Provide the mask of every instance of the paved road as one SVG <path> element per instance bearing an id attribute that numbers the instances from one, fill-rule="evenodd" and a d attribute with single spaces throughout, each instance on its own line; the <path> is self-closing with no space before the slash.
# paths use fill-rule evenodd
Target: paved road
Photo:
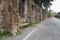
<path id="1" fill-rule="evenodd" d="M 42 24 L 38 25 L 38 26 L 34 32 L 29 35 L 28 34 L 28 38 L 27 36 L 24 40 L 60 40 L 60 20 L 55 18 L 50 18 L 50 19 L 43 22 Z"/>

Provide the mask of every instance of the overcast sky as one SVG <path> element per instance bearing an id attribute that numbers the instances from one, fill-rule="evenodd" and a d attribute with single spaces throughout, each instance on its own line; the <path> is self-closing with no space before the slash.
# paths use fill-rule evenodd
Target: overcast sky
<path id="1" fill-rule="evenodd" d="M 55 11 L 55 12 L 59 12 L 60 10 L 60 0 L 55 0 L 52 4 L 51 8 L 49 8 Z"/>

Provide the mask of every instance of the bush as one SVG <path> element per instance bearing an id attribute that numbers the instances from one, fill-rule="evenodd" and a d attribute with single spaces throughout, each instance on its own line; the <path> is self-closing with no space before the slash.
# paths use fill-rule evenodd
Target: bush
<path id="1" fill-rule="evenodd" d="M 16 35 L 22 34 L 23 33 L 19 30 L 17 30 Z"/>
<path id="2" fill-rule="evenodd" d="M 60 19 L 60 15 L 56 15 L 55 17 Z"/>
<path id="3" fill-rule="evenodd" d="M 5 37 L 12 36 L 12 34 L 10 32 L 6 31 L 5 32 L 1 33 L 3 32 L 0 32 L 0 38 L 4 37 L 5 35 Z"/>
<path id="4" fill-rule="evenodd" d="M 3 32 L 0 32 L 0 38 L 4 37 L 8 37 L 13 36 L 9 31 L 4 31 L 6 32 L 1 33 Z M 19 29 L 16 33 L 16 35 L 22 34 L 21 33 L 21 31 Z"/>

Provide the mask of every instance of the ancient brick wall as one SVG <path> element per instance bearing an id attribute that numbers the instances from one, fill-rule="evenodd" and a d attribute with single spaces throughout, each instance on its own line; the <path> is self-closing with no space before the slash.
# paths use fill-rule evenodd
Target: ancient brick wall
<path id="1" fill-rule="evenodd" d="M 32 1 L 34 0 L 0 0 L 0 21 L 1 25 L 0 26 L 2 27 L 0 27 L 2 30 L 2 31 L 6 29 L 7 30 L 13 34 L 15 35 L 15 32 L 17 32 L 18 26 L 23 23 L 25 22 L 29 22 L 30 23 L 36 20 L 40 20 L 45 19 L 44 16 L 45 18 L 45 13 L 37 4 Z"/>
<path id="2" fill-rule="evenodd" d="M 35 5 L 33 1 L 31 0 L 29 0 L 29 4 L 28 9 L 29 10 L 28 13 L 29 18 L 27 18 L 31 21 L 30 22 L 35 20 Z"/>
<path id="3" fill-rule="evenodd" d="M 1 16 L 0 21 L 2 19 L 4 19 L 0 22 L 2 22 L 2 26 L 0 31 L 4 31 L 7 30 L 11 32 L 12 33 L 13 29 L 14 31 L 16 27 L 17 29 L 18 22 L 18 18 L 17 13 L 19 13 L 18 10 L 18 4 L 17 6 L 18 2 L 17 4 L 18 0 L 12 0 L 14 1 L 10 0 L 1 0 L 0 3 L 0 18 Z M 2 17 L 3 15 L 3 18 Z"/>
<path id="4" fill-rule="evenodd" d="M 27 15 L 28 13 L 28 21 L 31 21 L 29 22 L 41 19 L 41 11 L 39 10 L 41 10 L 39 6 L 31 0 L 29 0 L 27 5 L 28 5 L 27 9 L 28 7 L 27 13 L 28 11 Z"/>
<path id="5" fill-rule="evenodd" d="M 3 20 L 4 10 L 4 1 L 2 0 L 0 0 L 0 28 L 1 28 L 3 24 Z"/>

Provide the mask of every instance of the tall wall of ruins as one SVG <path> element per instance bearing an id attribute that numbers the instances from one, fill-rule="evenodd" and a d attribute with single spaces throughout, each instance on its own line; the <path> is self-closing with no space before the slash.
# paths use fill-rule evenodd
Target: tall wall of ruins
<path id="1" fill-rule="evenodd" d="M 36 20 L 40 20 L 45 19 L 46 14 L 36 3 L 35 4 L 33 0 L 0 0 L 0 30 L 3 31 L 6 29 L 7 30 L 13 34 L 16 32 L 17 32 L 17 30 L 19 27 L 19 25 L 25 22 L 29 22 L 30 23 Z"/>

